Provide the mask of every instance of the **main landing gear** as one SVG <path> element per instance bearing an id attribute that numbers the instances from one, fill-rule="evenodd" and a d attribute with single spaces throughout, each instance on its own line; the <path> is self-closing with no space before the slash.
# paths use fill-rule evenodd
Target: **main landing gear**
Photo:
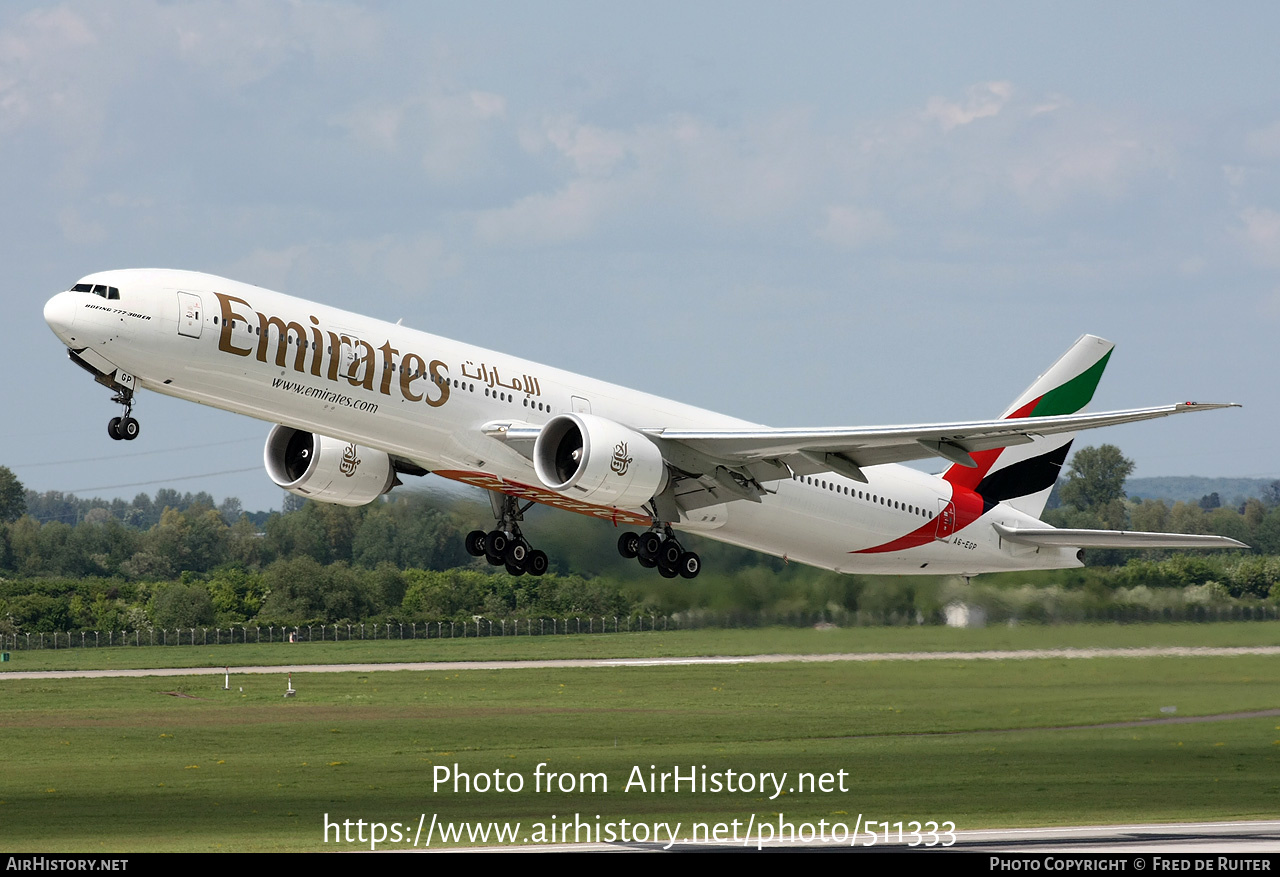
<path id="1" fill-rule="evenodd" d="M 625 558 L 637 560 L 643 568 L 656 568 L 664 578 L 683 577 L 690 580 L 698 576 L 701 566 L 699 555 L 684 549 L 676 539 L 670 526 L 656 522 L 650 529 L 642 534 L 627 531 L 618 538 L 618 552 Z"/>
<path id="2" fill-rule="evenodd" d="M 465 546 L 469 554 L 476 557 L 484 556 L 491 565 L 504 566 L 509 574 L 517 576 L 527 573 L 534 576 L 540 576 L 547 572 L 549 565 L 548 556 L 543 552 L 532 548 L 521 532 L 518 522 L 523 519 L 523 513 L 535 503 L 529 502 L 522 508 L 514 497 L 490 494 L 498 524 L 495 529 L 487 533 L 481 530 L 472 531 L 466 536 Z"/>
<path id="3" fill-rule="evenodd" d="M 108 424 L 108 434 L 114 440 L 134 440 L 140 433 L 140 423 L 131 416 L 133 399 L 133 390 L 126 389 L 120 391 L 113 397 L 112 401 L 120 404 L 124 407 L 123 416 L 111 418 Z"/>

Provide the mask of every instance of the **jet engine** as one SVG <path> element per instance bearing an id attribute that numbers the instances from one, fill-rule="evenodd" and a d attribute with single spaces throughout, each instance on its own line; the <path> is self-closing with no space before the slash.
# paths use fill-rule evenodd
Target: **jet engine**
<path id="1" fill-rule="evenodd" d="M 667 484 L 668 471 L 660 450 L 651 439 L 614 421 L 588 414 L 573 413 L 558 415 L 547 422 L 541 429 L 533 450 L 535 471 L 542 484 L 552 490 L 583 499 L 624 508 L 639 508 L 663 490 Z"/>
<path id="2" fill-rule="evenodd" d="M 328 437 L 314 434 L 277 424 L 267 438 L 264 455 L 267 472 L 277 485 L 294 494 L 319 501 L 349 506 L 364 505 L 386 493 L 397 483 L 395 470 L 390 457 L 386 453 Z"/>

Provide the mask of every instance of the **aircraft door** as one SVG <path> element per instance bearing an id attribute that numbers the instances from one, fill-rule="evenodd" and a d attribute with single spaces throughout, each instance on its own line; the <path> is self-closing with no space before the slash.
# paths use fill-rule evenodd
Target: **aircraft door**
<path id="1" fill-rule="evenodd" d="M 338 356 L 339 368 L 339 375 L 351 382 L 358 383 L 364 380 L 366 376 L 366 369 L 373 366 L 367 362 L 362 349 L 362 344 L 356 333 L 343 330 L 339 330 L 340 345 L 334 353 Z"/>
<path id="2" fill-rule="evenodd" d="M 946 541 L 954 531 L 955 523 L 955 503 L 945 500 L 939 499 L 939 511 L 936 520 L 935 540 Z"/>
<path id="3" fill-rule="evenodd" d="M 571 405 L 573 413 L 578 413 L 591 414 L 591 405 L 588 399 L 578 396 L 571 396 Z"/>
<path id="4" fill-rule="evenodd" d="M 347 336 L 343 336 L 339 356 L 339 374 L 343 377 L 354 380 L 359 380 L 358 369 L 358 359 L 354 344 L 349 340 Z"/>
<path id="5" fill-rule="evenodd" d="M 203 322 L 203 312 L 201 298 L 198 294 L 178 291 L 178 334 L 185 336 L 195 338 L 201 337 Z"/>

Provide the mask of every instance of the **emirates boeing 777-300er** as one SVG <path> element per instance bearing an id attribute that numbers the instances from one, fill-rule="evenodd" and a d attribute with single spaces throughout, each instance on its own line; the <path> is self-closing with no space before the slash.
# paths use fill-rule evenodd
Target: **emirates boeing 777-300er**
<path id="1" fill-rule="evenodd" d="M 696 577 L 701 560 L 681 545 L 676 532 L 690 532 L 833 571 L 971 575 L 992 571 L 1080 566 L 1087 547 L 1244 547 L 1222 536 L 1055 529 L 1038 520 L 1077 431 L 1230 405 L 1226 403 L 1183 403 L 1103 413 L 1081 413 L 1093 395 L 1114 345 L 1097 336 L 1083 335 L 996 420 L 872 427 L 770 428 L 481 348 L 211 275 L 175 270 L 139 269 L 93 273 L 47 301 L 43 315 L 74 361 L 112 391 L 123 411 L 107 425 L 111 439 L 133 440 L 141 429 L 132 412 L 140 387 L 275 423 L 265 442 L 265 467 L 270 478 L 283 489 L 314 500 L 355 506 L 373 501 L 400 483 L 399 476 L 433 474 L 488 490 L 497 525 L 467 535 L 468 552 L 516 574 L 544 574 L 549 558 L 527 542 L 519 523 L 533 502 L 583 514 L 626 528 L 618 540 L 619 552 L 669 577 Z M 937 457 L 951 465 L 938 477 L 896 464 Z"/>

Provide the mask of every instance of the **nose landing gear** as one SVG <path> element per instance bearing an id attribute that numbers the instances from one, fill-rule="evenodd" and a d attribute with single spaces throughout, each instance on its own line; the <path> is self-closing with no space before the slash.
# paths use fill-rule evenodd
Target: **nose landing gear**
<path id="1" fill-rule="evenodd" d="M 140 423 L 131 416 L 133 397 L 133 391 L 126 389 L 119 392 L 113 397 L 112 401 L 122 405 L 124 409 L 122 416 L 111 418 L 108 424 L 108 435 L 114 440 L 134 440 L 140 433 Z"/>

